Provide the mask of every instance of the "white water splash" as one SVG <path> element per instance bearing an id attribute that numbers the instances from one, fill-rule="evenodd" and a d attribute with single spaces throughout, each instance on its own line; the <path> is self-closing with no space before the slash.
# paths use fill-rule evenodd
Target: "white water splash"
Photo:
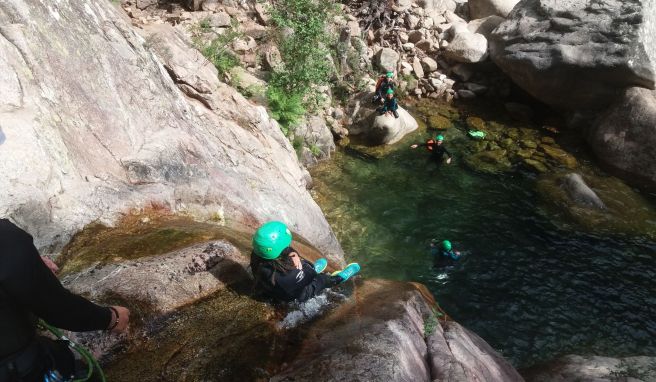
<path id="1" fill-rule="evenodd" d="M 290 309 L 287 314 L 277 326 L 281 329 L 291 329 L 320 316 L 343 301 L 348 297 L 332 290 L 326 290 L 325 292 L 303 303 L 294 303 L 290 305 Z"/>

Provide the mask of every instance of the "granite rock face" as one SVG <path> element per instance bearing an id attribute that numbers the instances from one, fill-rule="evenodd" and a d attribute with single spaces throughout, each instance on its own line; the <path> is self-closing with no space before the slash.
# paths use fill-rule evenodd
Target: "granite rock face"
<path id="1" fill-rule="evenodd" d="M 283 371 L 270 380 L 275 381 L 385 381 L 495 381 L 504 382 L 523 381 L 522 377 L 485 342 L 453 321 L 445 320 L 436 313 L 430 293 L 422 286 L 418 284 L 381 280 L 367 280 L 356 284 L 358 296 L 356 300 L 350 300 L 311 326 L 297 358 Z"/>
<path id="2" fill-rule="evenodd" d="M 627 87 L 639 86 L 653 89 L 656 75 L 656 2 L 649 0 L 610 1 L 592 0 L 576 0 L 564 2 L 557 0 L 522 0 L 515 7 L 507 20 L 497 27 L 490 38 L 491 59 L 520 86 L 538 99 L 556 108 L 570 110 L 601 109 L 608 104 Z"/>
<path id="3" fill-rule="evenodd" d="M 625 90 L 621 97 L 606 110 L 590 128 L 587 134 L 587 140 L 598 158 L 608 166 L 619 171 L 624 177 L 652 187 L 656 186 L 656 151 L 654 147 L 656 143 L 656 91 L 635 87 Z"/>
<path id="4" fill-rule="evenodd" d="M 321 211 L 306 190 L 309 175 L 301 166 L 291 145 L 262 107 L 256 107 L 233 89 L 218 81 L 215 68 L 172 29 L 154 30 L 144 38 L 134 32 L 128 20 L 109 2 L 102 0 L 79 2 L 67 0 L 51 3 L 28 0 L 11 0 L 0 3 L 0 111 L 1 145 L 0 216 L 10 217 L 33 235 L 40 250 L 55 252 L 77 231 L 90 222 L 99 221 L 110 224 L 122 213 L 152 204 L 203 219 L 213 214 L 224 216 L 226 221 L 253 229 L 264 220 L 281 219 L 330 256 L 341 257 L 341 249 Z"/>

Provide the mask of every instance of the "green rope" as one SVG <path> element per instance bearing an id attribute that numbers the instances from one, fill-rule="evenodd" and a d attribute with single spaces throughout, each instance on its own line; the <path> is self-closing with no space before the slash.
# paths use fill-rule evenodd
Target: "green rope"
<path id="1" fill-rule="evenodd" d="M 95 368 L 98 372 L 101 381 L 106 382 L 105 376 L 98 362 L 88 350 L 66 337 L 61 330 L 50 325 L 43 320 L 39 320 L 39 326 L 43 329 L 47 330 L 59 339 L 65 341 L 71 349 L 75 350 L 85 361 L 88 367 L 86 376 L 81 379 L 73 379 L 72 382 L 87 382 L 91 377 Z"/>

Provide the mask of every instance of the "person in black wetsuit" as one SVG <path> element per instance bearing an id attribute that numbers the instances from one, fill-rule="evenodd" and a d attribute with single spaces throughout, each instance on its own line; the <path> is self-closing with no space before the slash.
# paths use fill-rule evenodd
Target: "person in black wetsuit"
<path id="1" fill-rule="evenodd" d="M 280 302 L 289 302 L 294 301 L 303 302 L 321 293 L 324 289 L 332 287 L 343 281 L 341 276 L 316 272 L 312 263 L 300 257 L 296 251 L 290 246 L 292 239 L 291 233 L 284 223 L 273 221 L 264 224 L 258 229 L 253 237 L 253 251 L 250 264 L 256 282 L 256 286 L 262 290 L 269 296 Z"/>
<path id="2" fill-rule="evenodd" d="M 372 99 L 372 103 L 377 104 L 384 104 L 385 100 L 388 90 L 395 90 L 395 85 L 393 79 L 394 74 L 392 71 L 388 71 L 385 75 L 380 76 L 376 84 L 374 93 L 376 93 Z"/>
<path id="3" fill-rule="evenodd" d="M 392 114 L 395 118 L 399 118 L 398 109 L 398 104 L 397 100 L 394 96 L 394 92 L 392 89 L 388 89 L 387 92 L 386 97 L 382 106 L 376 109 L 379 115 L 384 115 L 384 114 L 392 116 Z"/>
<path id="4" fill-rule="evenodd" d="M 451 163 L 452 157 L 451 153 L 447 150 L 443 143 L 444 139 L 443 135 L 438 135 L 433 139 L 429 139 L 424 143 L 411 145 L 410 148 L 414 149 L 420 146 L 425 147 L 431 152 L 433 158 L 440 162 L 440 164 L 445 154 L 447 157 L 446 163 L 449 164 Z"/>
<path id="5" fill-rule="evenodd" d="M 32 236 L 6 219 L 0 219 L 0 382 L 22 382 L 43 381 L 46 373 L 54 371 L 67 378 L 74 373 L 74 359 L 72 353 L 65 343 L 48 339 L 37 335 L 36 324 L 39 317 L 54 326 L 64 329 L 74 331 L 111 330 L 117 333 L 122 332 L 126 329 L 129 319 L 129 312 L 126 308 L 117 306 L 109 307 L 100 306 L 72 293 L 65 289 L 54 274 L 55 268 L 54 263 L 42 259 L 33 243 Z"/>
<path id="6" fill-rule="evenodd" d="M 435 267 L 439 268 L 452 265 L 456 263 L 461 257 L 460 252 L 453 249 L 450 241 L 446 240 L 442 241 L 438 246 L 437 240 L 432 240 L 430 244 L 430 253 L 433 258 L 433 262 Z"/>

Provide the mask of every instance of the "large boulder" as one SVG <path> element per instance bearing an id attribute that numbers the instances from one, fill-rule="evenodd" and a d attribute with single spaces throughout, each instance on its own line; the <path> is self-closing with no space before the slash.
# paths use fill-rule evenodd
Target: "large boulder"
<path id="1" fill-rule="evenodd" d="M 449 32 L 452 37 L 448 45 L 444 50 L 444 55 L 448 58 L 454 61 L 464 63 L 474 63 L 484 61 L 488 56 L 487 52 L 488 44 L 487 39 L 481 34 L 471 32 L 464 23 L 456 23 L 450 28 Z"/>
<path id="2" fill-rule="evenodd" d="M 398 141 L 404 136 L 418 128 L 418 124 L 414 118 L 405 110 L 400 105 L 397 111 L 399 114 L 399 118 L 387 115 L 378 115 L 376 109 L 380 104 L 372 104 L 371 101 L 373 94 L 368 92 L 363 92 L 353 98 L 348 106 L 348 113 L 350 116 L 349 135 L 360 135 L 370 144 L 376 145 L 387 144 L 392 144 Z"/>
<path id="3" fill-rule="evenodd" d="M 134 208 L 155 205 L 205 219 L 220 211 L 228 224 L 239 224 L 252 229 L 265 220 L 282 219 L 308 240 L 328 253 L 340 253 L 341 249 L 322 213 L 306 189 L 308 175 L 299 163 L 293 148 L 263 107 L 255 106 L 233 89 L 218 80 L 216 69 L 178 33 L 169 27 L 143 38 L 135 33 L 122 12 L 106 0 L 43 2 L 28 0 L 10 0 L 0 3 L 0 123 L 5 138 L 0 147 L 0 216 L 10 217 L 35 236 L 36 245 L 42 250 L 56 252 L 77 231 L 92 221 L 113 222 L 123 213 Z"/>
<path id="4" fill-rule="evenodd" d="M 302 344 L 297 357 L 283 372 L 271 379 L 272 382 L 295 381 L 396 381 L 400 382 L 459 381 L 514 382 L 523 380 L 513 367 L 479 337 L 439 313 L 429 292 L 421 285 L 401 282 L 380 280 L 368 280 L 357 284 L 357 300 L 347 302 L 330 314 L 312 325 Z"/>
<path id="5" fill-rule="evenodd" d="M 318 160 L 327 159 L 336 148 L 333 136 L 324 116 L 315 116 L 306 117 L 297 124 L 293 132 L 293 139 L 298 139 L 303 142 L 303 146 L 301 154 L 301 159 L 306 166 L 312 165 L 316 164 Z"/>
<path id="6" fill-rule="evenodd" d="M 382 48 L 376 52 L 373 58 L 373 62 L 376 67 L 380 70 L 384 72 L 391 71 L 395 71 L 400 57 L 398 53 L 394 50 L 390 48 Z"/>
<path id="7" fill-rule="evenodd" d="M 617 170 L 628 178 L 653 187 L 656 186 L 656 127 L 656 91 L 635 87 L 626 90 L 620 98 L 608 108 L 589 129 L 587 136 L 587 140 L 598 158 L 608 166 Z"/>
<path id="8" fill-rule="evenodd" d="M 457 2 L 453 0 L 419 0 L 417 4 L 427 12 L 425 13 L 437 12 L 442 13 L 445 11 L 449 11 L 454 12 L 457 7 Z"/>
<path id="9" fill-rule="evenodd" d="M 517 4 L 507 20 L 497 27 L 489 40 L 492 60 L 521 87 L 540 100 L 556 108 L 572 110 L 589 109 L 600 109 L 612 101 L 624 88 L 635 86 L 654 88 L 656 69 L 656 2 L 643 0 L 574 0 L 570 1 L 550 0 L 523 0 Z"/>
<path id="10" fill-rule="evenodd" d="M 469 14 L 471 19 L 479 19 L 494 15 L 502 17 L 507 17 L 519 0 L 470 0 L 467 2 L 469 9 Z"/>
<path id="11" fill-rule="evenodd" d="M 399 115 L 398 119 L 390 115 L 376 115 L 373 121 L 371 128 L 367 134 L 369 140 L 375 144 L 392 144 L 397 142 L 402 139 L 405 135 L 417 129 L 418 125 L 417 121 L 404 109 L 399 107 L 397 111 Z"/>
<path id="12" fill-rule="evenodd" d="M 467 28 L 468 28 L 470 32 L 482 34 L 488 40 L 491 35 L 494 29 L 504 21 L 505 19 L 501 17 L 494 15 L 483 18 L 472 20 L 467 24 Z"/>

